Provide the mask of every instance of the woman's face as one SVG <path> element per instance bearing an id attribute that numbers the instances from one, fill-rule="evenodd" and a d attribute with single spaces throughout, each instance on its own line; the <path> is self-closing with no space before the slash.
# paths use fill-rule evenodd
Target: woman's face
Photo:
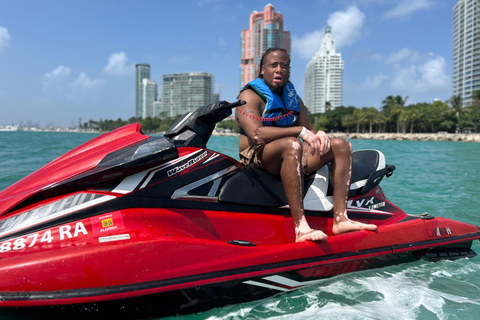
<path id="1" fill-rule="evenodd" d="M 262 66 L 261 74 L 262 74 L 264 82 L 268 85 L 272 92 L 279 92 L 288 81 L 289 77 L 290 67 L 290 61 L 289 56 L 285 53 L 281 51 L 273 51 L 268 54 L 264 59 L 264 63 Z"/>

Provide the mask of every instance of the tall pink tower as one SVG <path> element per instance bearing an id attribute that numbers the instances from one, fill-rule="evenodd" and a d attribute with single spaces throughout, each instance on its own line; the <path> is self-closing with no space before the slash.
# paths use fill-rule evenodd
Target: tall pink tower
<path id="1" fill-rule="evenodd" d="M 279 12 L 275 12 L 273 4 L 267 4 L 264 8 L 264 12 L 259 12 L 253 11 L 250 16 L 250 20 L 249 29 L 241 32 L 240 74 L 240 88 L 249 82 L 257 78 L 259 71 L 259 65 L 262 53 L 271 47 L 285 48 L 290 55 L 290 31 L 283 31 L 283 15 Z"/>

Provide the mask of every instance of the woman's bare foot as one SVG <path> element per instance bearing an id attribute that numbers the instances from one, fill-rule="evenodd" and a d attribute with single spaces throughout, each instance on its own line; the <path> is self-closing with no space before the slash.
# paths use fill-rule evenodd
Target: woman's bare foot
<path id="1" fill-rule="evenodd" d="M 341 221 L 335 222 L 332 228 L 332 233 L 335 234 L 340 234 L 355 231 L 364 230 L 375 231 L 377 228 L 377 226 L 373 224 L 366 224 L 354 221 L 353 221 L 349 219 Z"/>
<path id="2" fill-rule="evenodd" d="M 319 230 L 317 230 L 311 229 L 305 232 L 300 231 L 297 227 L 295 231 L 296 233 L 296 242 L 311 241 L 318 241 L 327 239 L 328 237 L 325 233 Z"/>

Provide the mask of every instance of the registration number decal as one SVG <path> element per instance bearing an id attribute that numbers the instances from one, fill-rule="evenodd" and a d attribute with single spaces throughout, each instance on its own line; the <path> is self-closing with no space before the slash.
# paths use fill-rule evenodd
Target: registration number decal
<path id="1" fill-rule="evenodd" d="M 88 232 L 82 222 L 78 222 L 74 225 L 64 225 L 57 228 L 52 228 L 44 231 L 19 238 L 7 241 L 0 243 L 0 253 L 7 252 L 12 250 L 14 251 L 26 249 L 34 247 L 43 244 L 47 243 L 49 244 L 57 240 L 62 241 L 66 239 L 76 238 L 80 235 L 88 235 Z"/>

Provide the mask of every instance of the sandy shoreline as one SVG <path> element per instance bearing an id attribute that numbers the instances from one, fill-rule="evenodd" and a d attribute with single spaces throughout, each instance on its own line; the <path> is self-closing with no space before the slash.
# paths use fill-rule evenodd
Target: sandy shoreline
<path id="1" fill-rule="evenodd" d="M 395 140 L 402 141 L 400 140 L 411 141 L 443 141 L 466 142 L 480 142 L 480 134 L 462 134 L 440 133 L 436 133 L 432 134 L 428 133 L 414 133 L 412 134 L 406 133 L 407 134 L 399 133 L 333 133 L 328 133 L 329 138 L 338 137 L 346 139 L 373 140 Z M 218 136 L 238 136 L 238 134 L 236 133 L 214 132 L 213 135 Z"/>
<path id="2" fill-rule="evenodd" d="M 331 137 L 340 137 L 346 139 L 373 140 L 395 140 L 402 141 L 400 140 L 411 141 L 443 141 L 466 142 L 480 142 L 480 134 L 461 134 L 439 133 L 430 134 L 426 133 L 402 134 L 404 133 L 348 133 L 350 134 L 342 133 L 329 133 L 328 135 Z"/>

